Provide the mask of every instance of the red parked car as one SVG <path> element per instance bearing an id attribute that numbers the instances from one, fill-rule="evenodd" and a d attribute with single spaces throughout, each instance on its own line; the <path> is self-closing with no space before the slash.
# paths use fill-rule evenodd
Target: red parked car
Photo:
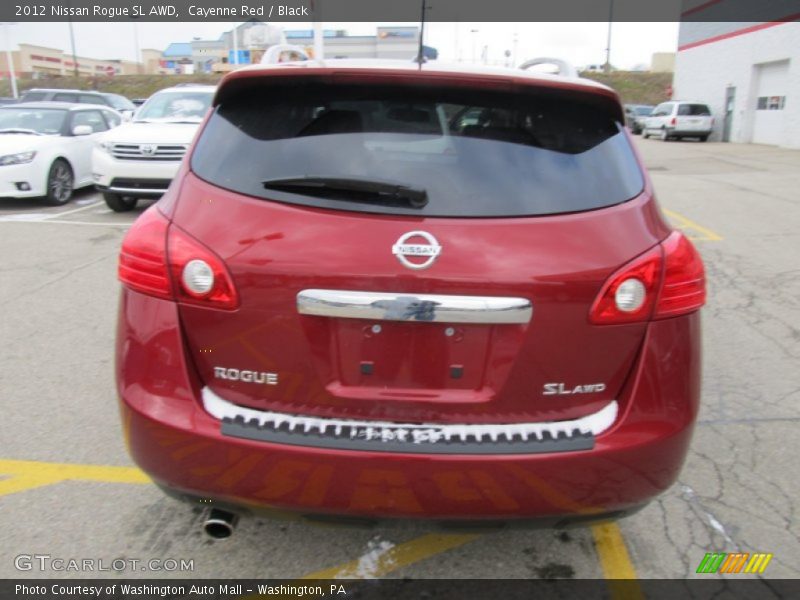
<path id="1" fill-rule="evenodd" d="M 536 520 L 549 525 L 622 516 L 638 509 L 674 483 L 684 460 L 698 410 L 701 354 L 699 309 L 705 302 L 704 265 L 691 243 L 662 218 L 648 176 L 624 126 L 624 113 L 615 91 L 590 81 L 518 71 L 328 61 L 236 70 L 223 80 L 205 122 L 167 194 L 136 221 L 123 242 L 119 266 L 122 291 L 117 340 L 117 379 L 125 434 L 134 461 L 168 492 L 217 507 L 207 530 L 216 535 L 230 534 L 234 513 L 252 508 L 286 510 L 313 518 L 376 519 L 412 517 L 451 522 Z"/>

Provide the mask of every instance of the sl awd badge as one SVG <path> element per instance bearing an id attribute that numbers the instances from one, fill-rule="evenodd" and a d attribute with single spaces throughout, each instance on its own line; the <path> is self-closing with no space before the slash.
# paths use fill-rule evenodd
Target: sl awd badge
<path id="1" fill-rule="evenodd" d="M 607 386 L 603 383 L 587 384 L 567 387 L 564 383 L 560 382 L 558 383 L 545 383 L 543 387 L 542 395 L 568 395 L 577 394 L 598 393 L 604 391 Z"/>
<path id="2" fill-rule="evenodd" d="M 415 270 L 421 270 L 430 267 L 441 253 L 442 248 L 434 236 L 427 232 L 423 231 L 412 231 L 402 235 L 392 247 L 392 252 L 405 267 Z"/>

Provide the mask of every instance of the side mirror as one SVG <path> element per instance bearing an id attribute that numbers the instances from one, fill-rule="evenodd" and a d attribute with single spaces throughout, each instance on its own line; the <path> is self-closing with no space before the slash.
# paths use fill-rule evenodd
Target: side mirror
<path id="1" fill-rule="evenodd" d="M 91 126 L 87 125 L 78 125 L 72 128 L 72 136 L 83 136 L 90 135 L 94 132 Z"/>

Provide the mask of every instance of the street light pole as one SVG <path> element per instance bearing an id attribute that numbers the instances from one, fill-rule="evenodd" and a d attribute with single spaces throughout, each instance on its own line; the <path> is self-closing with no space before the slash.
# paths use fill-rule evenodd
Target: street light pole
<path id="1" fill-rule="evenodd" d="M 479 31 L 478 29 L 471 29 L 470 32 L 472 35 L 472 63 L 475 64 L 476 62 L 476 49 L 477 35 Z"/>
<path id="2" fill-rule="evenodd" d="M 9 23 L 4 21 L 4 28 L 6 47 L 6 56 L 8 64 L 9 75 L 11 84 L 13 98 L 18 98 L 18 92 L 15 71 L 11 52 L 11 48 L 9 32 Z"/>
<path id="3" fill-rule="evenodd" d="M 133 22 L 134 34 L 135 56 L 137 74 L 142 74 L 142 64 L 140 54 L 139 42 L 137 22 Z"/>
<path id="4" fill-rule="evenodd" d="M 76 78 L 79 76 L 78 67 L 77 56 L 76 58 L 75 42 L 73 24 L 71 16 L 68 19 L 68 24 L 70 36 L 72 57 L 73 62 L 74 74 Z M 71 0 L 68 0 L 67 4 L 71 9 Z"/>
<path id="5" fill-rule="evenodd" d="M 238 47 L 238 30 L 235 24 L 232 31 L 233 37 L 233 47 L 234 51 L 233 62 L 234 66 L 239 64 Z"/>
<path id="6" fill-rule="evenodd" d="M 78 62 L 77 61 L 75 46 L 75 42 L 73 25 L 71 17 L 68 22 L 70 35 L 71 45 L 71 49 L 73 62 L 74 72 L 75 77 L 79 76 Z"/>

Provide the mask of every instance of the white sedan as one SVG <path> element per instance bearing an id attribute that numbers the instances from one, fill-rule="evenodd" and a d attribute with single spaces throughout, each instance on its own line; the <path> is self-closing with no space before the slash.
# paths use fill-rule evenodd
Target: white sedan
<path id="1" fill-rule="evenodd" d="M 23 104 L 13 104 L 0 107 L 0 197 L 22 198 L 43 197 L 48 204 L 61 205 L 70 201 L 73 190 L 93 183 L 91 169 L 91 154 L 97 135 L 119 125 L 123 119 L 118 112 L 103 106 L 71 104 L 58 102 L 35 102 Z"/>

